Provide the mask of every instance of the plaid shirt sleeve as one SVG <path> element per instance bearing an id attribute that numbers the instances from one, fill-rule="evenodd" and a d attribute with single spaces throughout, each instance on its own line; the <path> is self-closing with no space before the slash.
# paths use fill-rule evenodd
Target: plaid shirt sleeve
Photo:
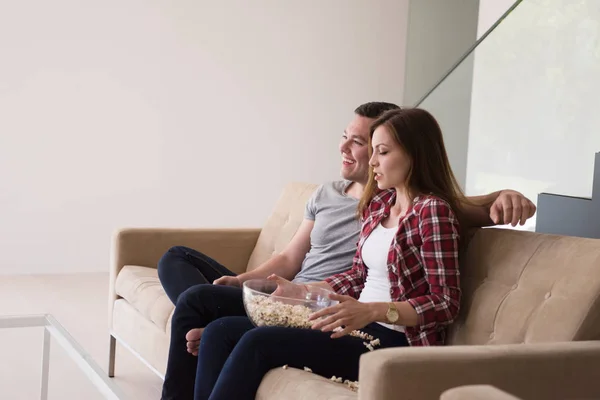
<path id="1" fill-rule="evenodd" d="M 423 206 L 420 211 L 419 233 L 422 241 L 421 256 L 425 271 L 425 276 L 429 286 L 429 294 L 407 300 L 418 314 L 420 329 L 427 329 L 442 325 L 447 325 L 453 322 L 459 311 L 461 291 L 460 291 L 458 255 L 459 251 L 459 225 L 456 217 L 447 203 L 439 199 L 430 199 Z"/>

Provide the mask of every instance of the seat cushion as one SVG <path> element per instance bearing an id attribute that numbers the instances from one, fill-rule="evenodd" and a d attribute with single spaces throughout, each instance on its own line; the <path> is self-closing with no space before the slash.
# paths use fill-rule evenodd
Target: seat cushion
<path id="1" fill-rule="evenodd" d="M 518 400 L 520 399 L 495 387 L 490 385 L 465 385 L 449 389 L 442 393 L 440 400 Z"/>
<path id="2" fill-rule="evenodd" d="M 267 373 L 262 381 L 256 396 L 257 400 L 285 399 L 288 400 L 357 400 L 358 396 L 356 392 L 351 391 L 345 384 L 339 383 L 335 383 L 318 375 L 293 368 L 289 368 L 285 370 L 282 368 L 276 368 Z"/>
<path id="3" fill-rule="evenodd" d="M 163 331 L 167 332 L 167 326 L 170 321 L 174 306 L 166 294 L 159 280 L 156 268 L 128 265 L 122 268 L 117 277 L 115 287 L 117 295 L 123 298 L 142 315 L 152 322 Z"/>

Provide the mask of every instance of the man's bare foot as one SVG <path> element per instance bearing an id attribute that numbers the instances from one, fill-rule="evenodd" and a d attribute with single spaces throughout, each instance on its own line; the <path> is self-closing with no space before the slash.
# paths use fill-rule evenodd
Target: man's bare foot
<path id="1" fill-rule="evenodd" d="M 187 346 L 187 351 L 196 357 L 198 354 L 199 344 L 204 328 L 196 328 L 191 330 L 186 334 Z"/>

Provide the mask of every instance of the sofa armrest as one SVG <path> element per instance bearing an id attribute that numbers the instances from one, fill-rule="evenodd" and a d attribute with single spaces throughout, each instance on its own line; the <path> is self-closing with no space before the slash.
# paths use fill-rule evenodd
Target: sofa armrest
<path id="1" fill-rule="evenodd" d="M 524 399 L 539 399 L 586 398 L 600 396 L 600 381 L 597 367 L 600 363 L 600 341 L 530 344 L 424 347 L 384 349 L 365 354 L 361 357 L 359 377 L 359 399 L 394 399 L 401 393 L 403 399 L 438 399 L 445 390 L 463 385 L 490 384 Z"/>
<path id="2" fill-rule="evenodd" d="M 180 245 L 193 248 L 210 256 L 234 272 L 239 273 L 245 272 L 250 256 L 255 246 L 261 229 L 173 229 L 151 228 L 127 228 L 117 231 L 113 236 L 113 241 L 111 251 L 109 309 L 112 310 L 112 305 L 117 298 L 114 286 L 119 271 L 126 265 L 136 265 L 155 268 L 163 254 L 171 247 Z"/>
<path id="3" fill-rule="evenodd" d="M 505 392 L 490 385 L 466 385 L 450 389 L 444 392 L 440 398 L 440 400 L 520 400 L 520 399 Z"/>

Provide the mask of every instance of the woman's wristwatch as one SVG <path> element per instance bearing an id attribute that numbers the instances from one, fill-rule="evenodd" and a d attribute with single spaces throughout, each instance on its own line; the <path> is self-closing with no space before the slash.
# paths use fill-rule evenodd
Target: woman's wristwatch
<path id="1" fill-rule="evenodd" d="M 399 317 L 399 313 L 396 307 L 393 302 L 389 302 L 391 303 L 388 303 L 388 310 L 386 314 L 386 318 L 389 323 L 394 324 L 398 321 Z"/>

